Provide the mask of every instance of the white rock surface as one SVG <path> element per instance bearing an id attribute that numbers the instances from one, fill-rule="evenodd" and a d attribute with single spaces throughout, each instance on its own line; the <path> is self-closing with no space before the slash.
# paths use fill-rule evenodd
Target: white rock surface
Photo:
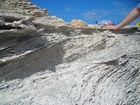
<path id="1" fill-rule="evenodd" d="M 140 35 L 140 31 L 135 27 L 128 27 L 124 28 L 119 31 L 112 32 L 106 29 L 101 28 L 97 26 L 89 25 L 89 27 L 75 28 L 69 24 L 58 18 L 54 16 L 50 16 L 42 15 L 42 10 L 35 6 L 27 0 L 19 0 L 21 1 L 13 0 L 7 0 L 3 1 L 0 1 L 0 8 L 4 8 L 0 12 L 0 16 L 2 17 L 0 25 L 0 105 L 140 105 Z M 36 16 L 34 13 L 27 14 L 25 10 L 25 14 L 24 16 L 21 11 L 17 11 L 10 12 L 9 8 L 6 8 L 5 4 L 6 5 L 14 4 L 16 1 L 16 5 L 29 4 L 25 6 L 30 9 L 25 9 L 29 10 L 36 7 L 35 11 L 38 11 Z"/>

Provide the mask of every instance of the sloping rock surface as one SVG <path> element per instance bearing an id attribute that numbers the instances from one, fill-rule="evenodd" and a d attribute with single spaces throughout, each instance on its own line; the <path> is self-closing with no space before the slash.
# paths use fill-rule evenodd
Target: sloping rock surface
<path id="1" fill-rule="evenodd" d="M 48 16 L 47 10 L 42 10 L 28 1 L 30 0 L 1 0 L 0 3 L 0 105 L 140 105 L 140 31 L 135 27 L 127 27 L 115 32 L 110 31 L 96 26 L 90 25 L 87 27 L 76 28 L 65 22 L 61 19 L 54 16 Z"/>

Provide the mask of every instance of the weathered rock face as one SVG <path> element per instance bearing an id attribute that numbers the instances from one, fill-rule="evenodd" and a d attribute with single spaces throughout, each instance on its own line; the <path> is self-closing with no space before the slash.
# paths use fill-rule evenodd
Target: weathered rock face
<path id="1" fill-rule="evenodd" d="M 140 105 L 140 36 L 140 32 L 137 28 L 133 27 L 128 27 L 116 32 L 112 32 L 101 28 L 90 25 L 85 28 L 76 28 L 72 27 L 69 23 L 64 22 L 63 20 L 53 16 L 46 16 L 48 13 L 42 14 L 43 11 L 38 8 L 32 8 L 36 7 L 27 0 L 4 0 L 0 2 L 0 8 L 4 8 L 0 10 L 0 82 L 0 105 Z M 22 8 L 18 11 L 13 7 L 11 6 L 16 4 L 18 4 L 21 8 L 26 3 L 25 15 L 21 12 Z M 36 13 L 26 12 L 31 9 L 39 12 Z M 11 12 L 11 8 L 14 10 Z M 12 7 L 8 8 L 10 6 Z"/>
<path id="2" fill-rule="evenodd" d="M 16 17 L 16 14 L 12 14 L 15 13 L 21 14 L 25 16 L 27 16 L 25 15 L 30 16 L 47 16 L 48 14 L 47 10 L 43 9 L 45 10 L 41 10 L 38 6 L 34 5 L 28 0 L 1 0 L 0 3 L 1 1 L 0 8 L 1 15 L 3 13 L 5 16 L 7 12 L 7 15 L 11 15 L 10 14 Z M 9 17 L 10 19 L 12 18 L 10 17 Z"/>

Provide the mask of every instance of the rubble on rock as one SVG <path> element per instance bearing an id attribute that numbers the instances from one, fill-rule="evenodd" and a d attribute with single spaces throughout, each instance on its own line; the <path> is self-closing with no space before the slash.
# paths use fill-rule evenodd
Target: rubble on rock
<path id="1" fill-rule="evenodd" d="M 115 32 L 95 26 L 89 25 L 82 27 L 74 27 L 60 19 L 54 16 L 47 16 L 48 14 L 47 10 L 42 10 L 28 1 L 30 0 L 2 0 L 0 3 L 0 105 L 139 105 L 140 103 L 140 40 L 140 31 L 135 27 L 127 27 Z"/>

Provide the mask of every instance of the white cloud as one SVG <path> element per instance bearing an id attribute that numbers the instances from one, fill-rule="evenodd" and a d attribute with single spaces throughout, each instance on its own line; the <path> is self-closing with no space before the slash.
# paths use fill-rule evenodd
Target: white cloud
<path id="1" fill-rule="evenodd" d="M 130 8 L 126 6 L 128 4 L 124 4 L 120 2 L 115 2 L 111 3 L 113 4 L 115 12 L 113 13 L 124 16 L 127 15 L 130 10 Z"/>
<path id="2" fill-rule="evenodd" d="M 123 7 L 125 8 L 121 8 L 117 9 L 115 13 L 119 15 L 125 16 L 129 13 L 130 9 Z"/>
<path id="3" fill-rule="evenodd" d="M 118 8 L 123 6 L 123 3 L 119 2 L 113 2 L 112 4 Z"/>
<path id="4" fill-rule="evenodd" d="M 83 14 L 85 18 L 86 19 L 91 20 L 97 17 L 97 13 L 96 12 L 92 10 L 93 11 L 89 11 L 84 13 Z"/>
<path id="5" fill-rule="evenodd" d="M 68 11 L 74 11 L 74 9 L 71 9 L 73 8 L 69 5 L 65 7 L 65 10 Z"/>
<path id="6" fill-rule="evenodd" d="M 85 18 L 85 19 L 90 20 L 94 20 L 95 19 L 97 20 L 102 19 L 100 18 L 106 15 L 108 15 L 114 11 L 109 10 L 97 9 L 93 9 L 90 11 L 86 12 L 82 14 Z"/>

